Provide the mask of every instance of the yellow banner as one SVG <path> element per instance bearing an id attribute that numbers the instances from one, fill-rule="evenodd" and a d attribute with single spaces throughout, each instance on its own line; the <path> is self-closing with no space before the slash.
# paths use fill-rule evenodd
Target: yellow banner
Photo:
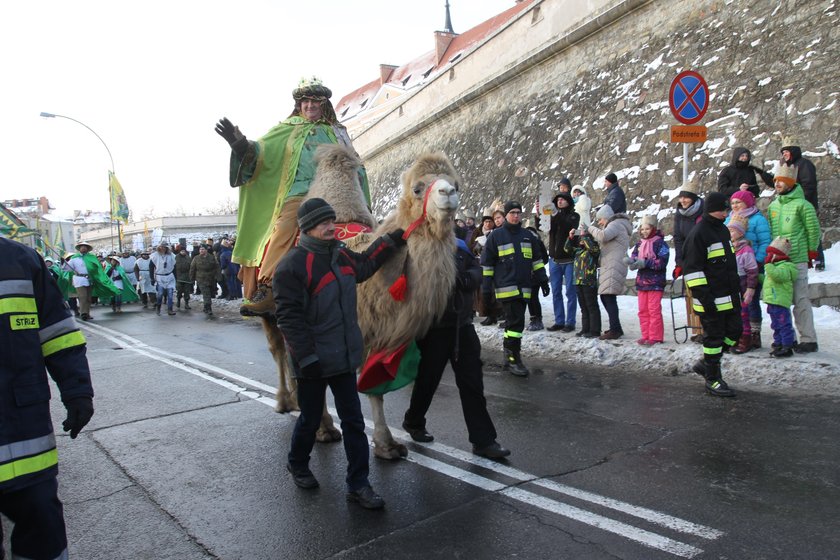
<path id="1" fill-rule="evenodd" d="M 109 171 L 110 210 L 112 220 L 120 220 L 127 224 L 129 214 L 129 210 L 124 191 L 114 173 Z"/>

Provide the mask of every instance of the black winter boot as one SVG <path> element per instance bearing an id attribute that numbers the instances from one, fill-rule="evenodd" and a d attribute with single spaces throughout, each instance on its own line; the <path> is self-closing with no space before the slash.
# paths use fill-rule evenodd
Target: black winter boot
<path id="1" fill-rule="evenodd" d="M 721 376 L 721 366 L 720 362 L 705 362 L 707 373 L 705 387 L 706 391 L 711 395 L 721 397 L 734 397 L 736 396 L 735 392 L 731 390 Z"/>
<path id="2" fill-rule="evenodd" d="M 761 323 L 759 322 L 751 321 L 751 338 L 752 346 L 755 350 L 762 347 L 761 334 Z"/>
<path id="3" fill-rule="evenodd" d="M 516 376 L 524 377 L 529 375 L 529 371 L 522 362 L 520 353 L 521 345 L 521 340 L 516 338 L 505 338 L 504 342 L 505 364 L 504 369 Z"/>

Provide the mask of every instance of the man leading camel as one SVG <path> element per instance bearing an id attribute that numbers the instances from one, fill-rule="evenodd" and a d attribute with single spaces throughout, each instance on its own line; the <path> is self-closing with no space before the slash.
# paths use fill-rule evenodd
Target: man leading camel
<path id="1" fill-rule="evenodd" d="M 317 488 L 318 482 L 308 467 L 324 405 L 326 387 L 332 391 L 340 420 L 348 463 L 346 478 L 347 500 L 368 509 L 381 509 L 385 502 L 372 489 L 369 480 L 369 447 L 356 384 L 356 371 L 362 365 L 363 339 L 357 317 L 356 284 L 368 280 L 394 253 L 395 247 L 406 245 L 402 230 L 396 230 L 377 239 L 362 254 L 351 251 L 335 238 L 335 210 L 321 198 L 311 198 L 299 206 L 295 217 L 301 232 L 300 242 L 279 263 L 273 288 L 277 322 L 286 341 L 297 382 L 297 394 L 300 413 L 293 432 L 287 467 L 296 485 L 305 489 Z"/>
<path id="2" fill-rule="evenodd" d="M 298 232 L 296 218 L 298 208 L 307 194 L 316 169 L 314 154 L 318 145 L 332 143 L 352 147 L 347 131 L 338 121 L 329 99 L 333 92 L 315 77 L 302 80 L 292 94 L 295 104 L 292 114 L 256 141 L 250 141 L 225 117 L 218 122 L 215 129 L 231 146 L 230 186 L 240 187 L 237 238 L 232 257 L 233 262 L 243 265 L 240 274 L 245 295 L 252 303 L 241 306 L 240 313 L 249 316 L 270 316 L 274 310 L 271 283 L 277 264 L 293 246 Z M 371 200 L 363 168 L 360 172 L 360 181 L 369 206 Z"/>

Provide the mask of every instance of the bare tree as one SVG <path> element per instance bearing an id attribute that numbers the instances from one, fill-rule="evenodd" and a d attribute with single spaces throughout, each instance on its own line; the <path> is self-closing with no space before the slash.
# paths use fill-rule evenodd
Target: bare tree
<path id="1" fill-rule="evenodd" d="M 213 205 L 204 208 L 204 213 L 210 215 L 222 215 L 237 214 L 238 210 L 238 199 L 234 199 L 233 197 L 227 197 L 224 199 L 217 202 Z"/>

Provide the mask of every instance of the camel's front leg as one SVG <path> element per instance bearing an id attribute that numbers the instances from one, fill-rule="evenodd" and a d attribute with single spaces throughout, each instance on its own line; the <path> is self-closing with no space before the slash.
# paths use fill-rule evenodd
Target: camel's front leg
<path id="1" fill-rule="evenodd" d="M 268 343 L 270 351 L 278 369 L 278 385 L 276 399 L 275 411 L 282 413 L 299 410 L 296 395 L 296 385 L 293 378 L 290 374 L 284 337 L 275 323 L 270 319 L 262 317 L 262 327 Z"/>
<path id="2" fill-rule="evenodd" d="M 373 437 L 374 445 L 374 455 L 379 458 L 383 459 L 392 460 L 407 456 L 408 452 L 406 446 L 394 440 L 386 421 L 384 411 L 384 400 L 382 395 L 369 395 L 369 399 L 371 407 L 374 424 L 374 433 Z"/>

